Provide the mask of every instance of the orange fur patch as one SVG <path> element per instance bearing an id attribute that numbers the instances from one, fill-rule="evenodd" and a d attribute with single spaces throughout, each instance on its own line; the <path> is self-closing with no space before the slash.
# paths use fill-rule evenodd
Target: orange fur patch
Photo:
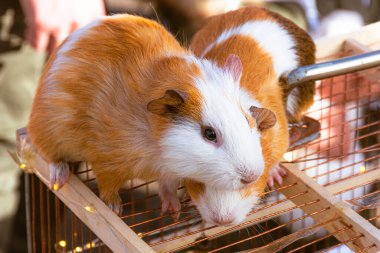
<path id="1" fill-rule="evenodd" d="M 206 186 L 202 183 L 197 182 L 192 180 L 186 179 L 184 180 L 184 184 L 188 194 L 191 196 L 192 200 L 196 202 L 199 201 L 200 196 L 203 195 L 205 187 Z"/>

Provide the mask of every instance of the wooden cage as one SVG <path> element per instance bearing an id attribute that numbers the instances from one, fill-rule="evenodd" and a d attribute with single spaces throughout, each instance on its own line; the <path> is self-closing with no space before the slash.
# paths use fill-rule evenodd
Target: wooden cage
<path id="1" fill-rule="evenodd" d="M 73 174 L 63 188 L 52 192 L 46 186 L 49 181 L 49 171 L 47 163 L 36 153 L 29 143 L 25 130 L 18 130 L 18 148 L 19 166 L 29 172 L 26 176 L 28 235 L 29 252 L 134 252 L 146 253 L 151 252 L 327 252 L 331 250 L 335 252 L 380 252 L 380 212 L 380 96 L 379 69 L 372 69 L 334 77 L 318 82 L 315 102 L 308 115 L 321 122 L 321 137 L 301 148 L 286 154 L 284 164 L 288 171 L 283 186 L 274 191 L 265 192 L 261 206 L 251 212 L 243 223 L 229 227 L 205 227 L 196 211 L 184 196 L 181 218 L 174 222 L 169 214 L 161 216 L 156 183 L 134 180 L 127 183 L 121 193 L 124 210 L 123 215 L 117 216 L 98 198 L 95 178 L 89 167 L 83 166 Z M 370 51 L 380 48 L 380 22 L 365 27 L 354 33 L 338 37 L 317 41 L 318 58 L 321 62 Z"/>

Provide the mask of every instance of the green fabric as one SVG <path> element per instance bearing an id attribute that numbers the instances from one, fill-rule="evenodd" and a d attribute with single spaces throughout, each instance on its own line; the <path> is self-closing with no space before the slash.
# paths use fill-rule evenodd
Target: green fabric
<path id="1" fill-rule="evenodd" d="M 43 53 L 39 53 L 35 51 L 28 45 L 24 45 L 19 51 L 11 51 L 0 55 L 0 63 L 2 67 L 0 70 L 0 140 L 3 142 L 14 143 L 15 137 L 15 129 L 26 126 L 31 107 L 32 101 L 44 61 L 45 57 Z"/>
<path id="2" fill-rule="evenodd" d="M 25 45 L 18 51 L 10 51 L 0 55 L 0 62 L 1 66 L 0 73 L 0 205 L 2 205 L 3 195 L 8 194 L 16 189 L 17 183 L 12 181 L 17 180 L 20 172 L 15 163 L 8 155 L 7 150 L 14 150 L 15 146 L 15 131 L 19 128 L 26 126 L 31 107 L 33 97 L 37 86 L 38 80 L 44 60 L 44 54 L 36 52 L 29 46 Z M 5 208 L 0 209 L 0 217 L 3 215 L 2 212 Z"/>
<path id="3" fill-rule="evenodd" d="M 19 128 L 26 126 L 31 108 L 32 101 L 45 58 L 45 54 L 34 51 L 29 45 L 23 45 L 18 51 L 9 51 L 0 54 L 0 152 L 0 228 L 0 253 L 5 252 L 5 248 L 9 241 L 9 231 L 11 230 L 13 217 L 17 209 L 19 200 L 19 191 L 18 193 L 19 178 L 21 171 L 6 151 L 15 149 L 15 131 Z"/>

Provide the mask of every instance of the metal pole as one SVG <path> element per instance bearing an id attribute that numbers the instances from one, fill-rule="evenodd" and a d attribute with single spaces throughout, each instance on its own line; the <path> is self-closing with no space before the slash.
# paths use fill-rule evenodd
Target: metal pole
<path id="1" fill-rule="evenodd" d="M 32 253 L 32 244 L 31 217 L 31 212 L 30 208 L 31 203 L 30 196 L 30 177 L 31 175 L 27 173 L 24 173 L 25 193 L 25 199 L 26 217 L 26 221 L 27 239 L 27 243 L 28 253 Z"/>
<path id="2" fill-rule="evenodd" d="M 380 66 L 380 50 L 376 50 L 371 52 L 349 57 L 347 57 L 332 61 L 316 64 L 301 67 L 294 70 L 290 72 L 287 76 L 288 90 L 290 91 L 302 83 L 306 81 L 320 80 L 334 76 L 350 73 L 378 66 Z"/>

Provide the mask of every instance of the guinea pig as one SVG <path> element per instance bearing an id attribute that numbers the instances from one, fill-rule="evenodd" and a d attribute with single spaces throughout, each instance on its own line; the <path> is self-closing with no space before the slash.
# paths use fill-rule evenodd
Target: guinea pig
<path id="1" fill-rule="evenodd" d="M 258 129 L 252 127 L 254 118 L 261 119 L 263 127 L 270 128 L 265 119 L 251 109 L 259 104 L 239 87 L 241 72 L 240 60 L 231 57 L 219 66 L 209 60 L 196 58 L 191 52 L 181 47 L 174 37 L 155 21 L 131 15 L 116 15 L 98 20 L 76 31 L 52 54 L 42 74 L 30 117 L 28 132 L 32 142 L 49 164 L 51 177 L 50 184 L 61 187 L 69 177 L 69 162 L 86 161 L 91 165 L 96 176 L 101 198 L 115 211 L 120 212 L 119 188 L 129 179 L 138 178 L 148 180 L 159 179 L 159 195 L 162 201 L 162 210 L 178 211 L 180 207 L 176 192 L 180 179 L 187 178 L 208 184 L 219 189 L 239 189 L 258 179 L 264 171 L 264 161 L 261 155 L 260 135 Z"/>
<path id="2" fill-rule="evenodd" d="M 234 54 L 237 62 L 240 58 L 242 66 L 242 73 L 240 83 L 240 87 L 261 111 L 252 110 L 254 114 L 264 113 L 277 120 L 273 126 L 267 129 L 259 126 L 261 122 L 256 119 L 249 123 L 252 130 L 257 130 L 260 141 L 261 148 L 251 153 L 252 157 L 264 160 L 265 166 L 264 172 L 260 178 L 240 190 L 220 189 L 208 184 L 191 180 L 185 180 L 185 187 L 204 220 L 210 224 L 223 225 L 230 225 L 240 223 L 257 203 L 267 184 L 273 186 L 274 180 L 281 184 L 282 178 L 286 173 L 279 164 L 289 145 L 288 121 L 286 110 L 292 115 L 294 120 L 301 120 L 302 112 L 311 105 L 314 92 L 313 84 L 309 83 L 291 92 L 287 104 L 285 104 L 283 98 L 286 92 L 282 75 L 297 67 L 314 61 L 314 45 L 308 34 L 289 20 L 262 8 L 250 7 L 212 17 L 206 23 L 195 35 L 191 42 L 190 47 L 196 55 L 212 61 L 221 66 Z"/>
<path id="3" fill-rule="evenodd" d="M 295 24 L 290 20 L 280 15 L 263 8 L 255 7 L 246 7 L 238 10 L 215 16 L 209 18 L 205 25 L 194 35 L 190 47 L 195 54 L 200 57 L 210 58 L 209 54 L 211 50 L 216 51 L 222 46 L 227 47 L 228 42 L 239 37 L 251 38 L 256 40 L 259 47 L 266 51 L 272 61 L 273 66 L 283 88 L 287 93 L 286 80 L 286 74 L 290 71 L 298 67 L 313 64 L 315 63 L 315 45 L 309 34 Z M 287 118 L 290 123 L 301 122 L 303 114 L 312 105 L 315 92 L 315 85 L 313 81 L 308 81 L 299 86 L 291 91 L 286 101 Z M 248 52 L 244 46 L 241 50 L 252 57 L 255 57 Z M 226 54 L 234 53 L 230 47 Z M 252 59 L 254 63 L 259 62 L 259 59 Z"/>

